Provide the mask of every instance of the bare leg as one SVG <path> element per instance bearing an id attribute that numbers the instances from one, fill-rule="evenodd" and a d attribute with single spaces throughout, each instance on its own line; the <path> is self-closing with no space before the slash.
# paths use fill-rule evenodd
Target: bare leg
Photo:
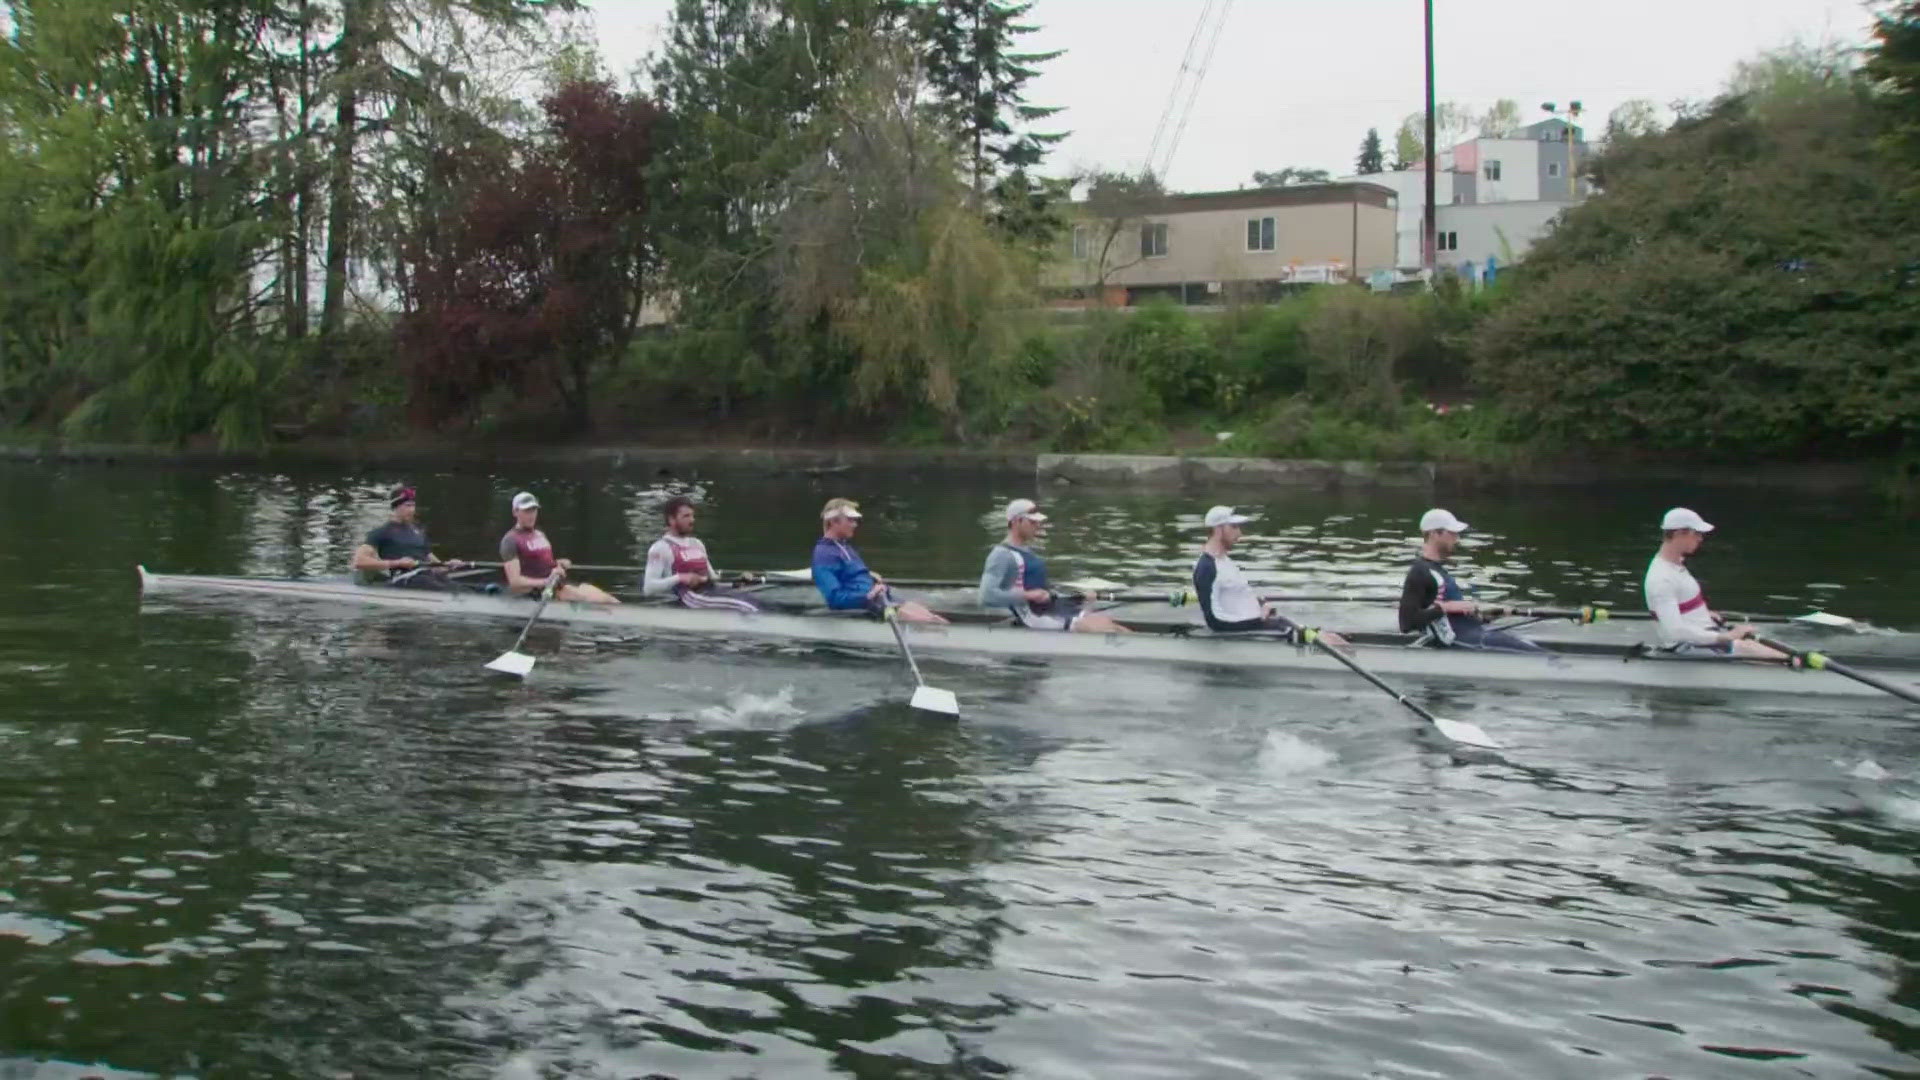
<path id="1" fill-rule="evenodd" d="M 1787 661 L 1791 659 L 1789 655 L 1749 639 L 1743 639 L 1733 642 L 1733 655 L 1737 657 L 1773 661 Z"/>
<path id="2" fill-rule="evenodd" d="M 900 620 L 912 623 L 945 624 L 950 621 L 915 601 L 906 601 L 899 604 L 896 609 L 896 615 Z"/>
<path id="3" fill-rule="evenodd" d="M 1131 629 L 1115 621 L 1109 616 L 1098 613 L 1084 613 L 1074 620 L 1072 628 L 1073 632 L 1096 633 L 1132 633 Z"/>
<path id="4" fill-rule="evenodd" d="M 563 584 L 555 593 L 557 599 L 569 601 L 602 604 L 619 604 L 620 600 L 596 586 L 586 583 Z"/>

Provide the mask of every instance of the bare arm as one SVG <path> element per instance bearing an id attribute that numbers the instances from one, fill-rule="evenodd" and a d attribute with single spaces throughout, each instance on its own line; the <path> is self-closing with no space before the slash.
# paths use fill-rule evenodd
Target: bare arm
<path id="1" fill-rule="evenodd" d="M 398 568 L 411 568 L 418 561 L 406 558 L 390 560 L 380 558 L 372 545 L 362 543 L 355 551 L 352 562 L 352 569 L 359 571 L 383 571 Z"/>

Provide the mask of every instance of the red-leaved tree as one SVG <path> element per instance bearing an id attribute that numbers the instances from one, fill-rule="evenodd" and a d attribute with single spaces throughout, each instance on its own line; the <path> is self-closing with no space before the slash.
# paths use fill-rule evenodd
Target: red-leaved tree
<path id="1" fill-rule="evenodd" d="M 560 406 L 577 431 L 590 425 L 589 393 L 595 369 L 622 354 L 631 342 L 654 264 L 647 176 L 661 114 L 644 96 L 621 94 L 608 82 L 572 79 L 541 101 L 545 123 L 539 135 L 509 158 L 479 153 L 451 165 L 469 179 L 452 220 L 408 239 L 401 284 L 406 306 L 397 340 L 409 381 L 409 416 L 418 425 L 435 427 L 467 415 L 484 396 L 500 388 L 527 399 L 531 410 Z"/>

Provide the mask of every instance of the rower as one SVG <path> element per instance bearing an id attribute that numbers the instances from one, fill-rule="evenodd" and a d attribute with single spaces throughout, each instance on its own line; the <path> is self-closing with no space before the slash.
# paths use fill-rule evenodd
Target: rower
<path id="1" fill-rule="evenodd" d="M 1424 544 L 1406 574 L 1399 605 L 1399 627 L 1402 633 L 1420 632 L 1419 644 L 1437 647 L 1457 647 L 1517 652 L 1548 652 L 1541 645 L 1511 631 L 1487 627 L 1486 622 L 1502 613 L 1498 607 L 1483 608 L 1475 601 L 1468 599 L 1447 565 L 1468 525 L 1443 508 L 1427 511 L 1418 522 Z"/>
<path id="2" fill-rule="evenodd" d="M 1109 633 L 1131 631 L 1108 616 L 1086 610 L 1082 599 L 1062 597 L 1050 590 L 1045 562 L 1031 548 L 1047 519 L 1031 499 L 1020 498 L 1006 506 L 1007 535 L 988 552 L 979 587 L 979 602 L 983 608 L 1010 610 L 1019 624 L 1033 629 Z"/>
<path id="3" fill-rule="evenodd" d="M 1644 589 L 1646 602 L 1656 621 L 1661 651 L 1682 655 L 1719 655 L 1782 661 L 1791 657 L 1751 639 L 1757 632 L 1753 625 L 1728 625 L 1708 607 L 1704 592 L 1685 565 L 1685 559 L 1696 552 L 1714 527 L 1689 508 L 1677 507 L 1666 512 L 1661 523 L 1663 542 L 1645 572 Z"/>
<path id="4" fill-rule="evenodd" d="M 446 590 L 453 588 L 451 573 L 465 565 L 461 560 L 443 561 L 433 554 L 425 532 L 417 523 L 416 490 L 402 485 L 390 493 L 390 519 L 369 532 L 353 554 L 352 569 L 362 575 L 363 579 L 383 580 L 387 584 L 407 588 Z"/>
<path id="5" fill-rule="evenodd" d="M 843 497 L 827 501 L 821 512 L 823 535 L 814 548 L 811 566 L 812 578 L 830 610 L 863 610 L 880 617 L 890 609 L 898 619 L 908 622 L 943 624 L 949 621 L 918 602 L 898 598 L 880 576 L 869 569 L 850 542 L 861 518 L 857 503 Z"/>
<path id="6" fill-rule="evenodd" d="M 1295 644 L 1302 644 L 1305 628 L 1279 614 L 1275 606 L 1262 602 L 1228 553 L 1242 536 L 1242 525 L 1253 519 L 1227 506 L 1215 506 L 1207 512 L 1203 521 L 1210 534 L 1192 571 L 1193 584 L 1207 627 L 1214 632 L 1229 633 L 1256 631 L 1278 632 Z M 1320 630 L 1317 636 L 1331 646 L 1344 647 L 1348 644 L 1339 634 Z"/>
<path id="7" fill-rule="evenodd" d="M 647 554 L 642 592 L 650 596 L 670 596 L 682 606 L 693 609 L 712 609 L 756 613 L 763 608 L 746 594 L 717 585 L 720 574 L 713 568 L 702 540 L 694 534 L 696 515 L 693 501 L 685 496 L 673 496 L 662 507 L 667 531 L 651 545 Z"/>
<path id="8" fill-rule="evenodd" d="M 540 504 L 532 493 L 523 491 L 513 497 L 511 506 L 516 525 L 502 537 L 499 547 L 509 591 L 521 595 L 541 593 L 550 583 L 555 584 L 554 599 L 604 604 L 618 604 L 617 599 L 594 585 L 583 583 L 564 583 L 572 561 L 555 557 L 550 542 L 537 525 Z"/>

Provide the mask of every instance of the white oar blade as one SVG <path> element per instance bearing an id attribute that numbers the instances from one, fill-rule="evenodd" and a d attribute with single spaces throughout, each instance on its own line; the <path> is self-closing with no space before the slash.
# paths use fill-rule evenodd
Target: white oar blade
<path id="1" fill-rule="evenodd" d="M 510 650 L 484 665 L 486 669 L 523 678 L 531 672 L 536 664 L 534 656 Z"/>
<path id="2" fill-rule="evenodd" d="M 762 575 L 766 580 L 773 581 L 812 583 L 812 573 L 810 569 L 768 571 Z"/>
<path id="3" fill-rule="evenodd" d="M 1856 625 L 1856 621 L 1850 618 L 1817 611 L 1808 614 L 1795 617 L 1792 621 L 1831 628 L 1851 628 Z"/>
<path id="4" fill-rule="evenodd" d="M 1447 738 L 1463 745 L 1492 750 L 1500 749 L 1501 745 L 1476 725 L 1466 722 L 1436 717 L 1435 724 L 1438 731 Z"/>
<path id="5" fill-rule="evenodd" d="M 952 691 L 922 685 L 916 688 L 910 703 L 912 709 L 954 717 L 959 716 L 959 707 L 956 695 Z"/>

